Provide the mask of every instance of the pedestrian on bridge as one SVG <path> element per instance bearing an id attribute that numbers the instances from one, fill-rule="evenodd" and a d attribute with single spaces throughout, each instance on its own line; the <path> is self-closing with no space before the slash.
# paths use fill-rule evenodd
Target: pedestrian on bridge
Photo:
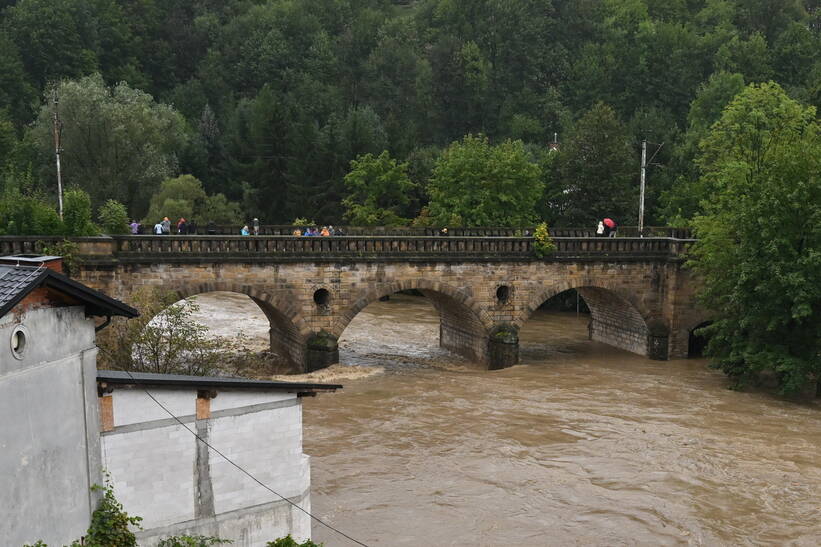
<path id="1" fill-rule="evenodd" d="M 259 235 L 260 227 L 259 219 L 256 217 L 254 217 L 252 222 L 253 230 L 254 235 L 257 236 Z"/>
<path id="2" fill-rule="evenodd" d="M 162 229 L 162 235 L 170 235 L 171 223 L 169 218 L 167 217 L 163 217 L 165 218 L 161 221 Z"/>
<path id="3" fill-rule="evenodd" d="M 604 218 L 602 221 L 605 227 L 605 235 L 608 237 L 616 237 L 617 226 L 616 222 L 610 218 Z"/>
<path id="4" fill-rule="evenodd" d="M 163 235 L 163 230 L 164 230 L 163 226 L 162 221 L 159 221 L 154 225 L 153 230 L 153 234 L 156 235 Z"/>

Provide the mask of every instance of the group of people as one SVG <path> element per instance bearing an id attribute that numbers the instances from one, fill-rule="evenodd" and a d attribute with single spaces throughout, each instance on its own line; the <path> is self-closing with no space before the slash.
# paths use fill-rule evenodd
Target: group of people
<path id="1" fill-rule="evenodd" d="M 197 233 L 198 227 L 194 220 L 190 220 L 180 217 L 175 226 L 177 235 L 193 234 Z M 165 217 L 154 225 L 152 232 L 155 235 L 172 235 L 172 223 L 168 217 Z M 138 234 L 142 233 L 142 226 L 136 220 L 132 220 L 130 227 L 132 234 Z"/>
<path id="2" fill-rule="evenodd" d="M 596 233 L 596 237 L 615 237 L 617 230 L 617 225 L 615 221 L 610 218 L 604 218 L 598 222 Z"/>
<path id="3" fill-rule="evenodd" d="M 343 229 L 336 229 L 330 225 L 328 226 L 324 226 L 320 229 L 312 227 L 308 227 L 303 231 L 298 228 L 293 231 L 292 236 L 303 236 L 307 237 L 318 236 L 324 237 L 331 236 L 343 236 L 344 234 Z"/>
<path id="4" fill-rule="evenodd" d="M 246 236 L 251 234 L 253 229 L 253 235 L 259 235 L 260 229 L 259 218 L 254 217 L 251 224 L 252 228 L 250 228 L 247 224 L 242 227 L 240 231 L 240 235 Z"/>

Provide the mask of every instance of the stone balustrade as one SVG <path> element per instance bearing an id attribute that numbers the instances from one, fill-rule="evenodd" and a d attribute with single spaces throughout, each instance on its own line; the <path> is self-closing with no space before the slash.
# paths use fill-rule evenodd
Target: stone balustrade
<path id="1" fill-rule="evenodd" d="M 309 259 L 323 261 L 349 258 L 384 260 L 442 259 L 500 261 L 535 260 L 532 237 L 399 236 L 358 236 L 306 237 L 282 236 L 224 236 L 202 235 L 140 236 L 111 236 L 68 238 L 76 247 L 75 256 L 82 261 L 93 262 L 193 261 L 210 260 L 278 262 Z M 639 238 L 555 237 L 556 250 L 548 259 L 566 260 L 571 259 L 679 259 L 692 240 L 668 238 Z M 53 249 L 63 239 L 55 237 L 26 237 L 0 236 L 0 255 L 38 253 Z"/>
<path id="2" fill-rule="evenodd" d="M 349 236 L 438 236 L 441 227 L 397 226 L 336 226 Z M 458 227 L 448 228 L 449 236 L 486 237 L 521 237 L 526 231 L 532 234 L 536 227 Z M 685 239 L 692 237 L 690 229 L 686 228 L 648 226 L 643 229 L 645 237 L 671 237 Z M 553 237 L 595 237 L 595 227 L 584 228 L 574 227 L 551 227 L 549 231 Z M 290 236 L 298 229 L 302 230 L 306 227 L 291 225 L 260 225 L 260 235 L 275 235 Z M 209 234 L 206 226 L 198 226 L 198 234 L 219 235 L 239 235 L 242 225 L 217 225 L 213 227 L 215 234 Z M 638 226 L 620 226 L 618 231 L 620 237 L 639 237 Z"/>

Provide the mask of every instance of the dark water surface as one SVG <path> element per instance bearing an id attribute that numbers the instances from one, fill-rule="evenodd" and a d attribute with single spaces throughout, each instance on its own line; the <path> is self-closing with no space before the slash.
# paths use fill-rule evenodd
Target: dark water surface
<path id="1" fill-rule="evenodd" d="M 723 374 L 707 369 L 705 360 L 653 361 L 586 339 L 586 318 L 573 314 L 538 312 L 521 333 L 521 365 L 503 371 L 481 372 L 465 369 L 463 362 L 438 349 L 438 316 L 423 298 L 396 296 L 365 309 L 346 330 L 341 345 L 343 363 L 384 366 L 385 373 L 347 382 L 343 391 L 305 401 L 304 451 L 312 456 L 312 500 L 314 513 L 370 545 L 787 545 L 821 545 L 821 409 L 816 405 L 799 405 L 764 394 L 727 391 Z M 323 527 L 314 525 L 314 539 L 330 546 L 350 544 Z"/>

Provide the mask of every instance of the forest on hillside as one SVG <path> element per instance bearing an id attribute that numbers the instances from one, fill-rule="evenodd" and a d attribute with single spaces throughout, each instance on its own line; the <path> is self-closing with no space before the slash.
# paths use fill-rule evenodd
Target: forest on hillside
<path id="1" fill-rule="evenodd" d="M 638 212 L 640 144 L 644 138 L 653 157 L 648 173 L 646 224 L 684 224 L 699 212 L 707 195 L 700 180 L 699 147 L 727 104 L 748 84 L 774 81 L 798 104 L 821 107 L 821 10 L 817 0 L 233 0 L 0 0 L 0 190 L 57 202 L 52 121 L 56 89 L 62 126 L 64 184 L 87 191 L 94 211 L 111 198 L 124 204 L 130 216 L 152 219 L 170 209 L 185 188 L 202 196 L 201 216 L 235 214 L 269 223 L 289 223 L 298 216 L 324 223 L 438 220 L 469 221 L 444 209 L 480 210 L 479 199 L 505 203 L 509 192 L 535 197 L 535 210 L 516 221 L 545 220 L 552 225 L 589 225 L 605 214 L 634 225 Z M 478 165 L 490 170 L 505 164 L 514 175 L 499 194 L 455 183 Z M 431 201 L 451 191 L 477 197 L 472 201 Z M 499 222 L 490 211 L 472 222 Z M 555 137 L 559 151 L 549 151 Z"/>

